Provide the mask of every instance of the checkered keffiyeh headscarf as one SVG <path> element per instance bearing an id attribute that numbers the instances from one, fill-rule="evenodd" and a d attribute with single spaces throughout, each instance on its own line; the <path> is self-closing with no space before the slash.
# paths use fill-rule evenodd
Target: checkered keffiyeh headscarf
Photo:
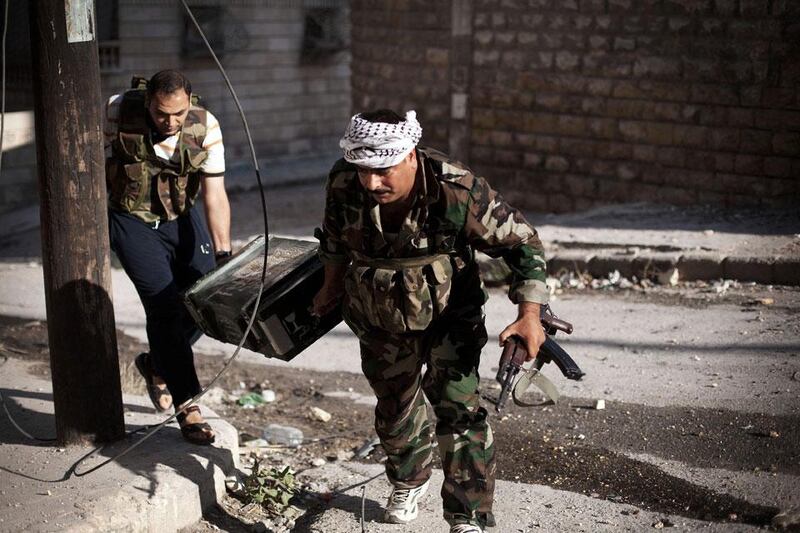
<path id="1" fill-rule="evenodd" d="M 345 160 L 356 165 L 368 168 L 383 168 L 392 166 L 401 162 L 405 156 L 412 151 L 421 138 L 422 129 L 416 118 L 416 112 L 412 110 L 406 113 L 405 120 L 396 124 L 366 121 L 358 113 L 352 117 L 339 144 L 343 150 Z"/>

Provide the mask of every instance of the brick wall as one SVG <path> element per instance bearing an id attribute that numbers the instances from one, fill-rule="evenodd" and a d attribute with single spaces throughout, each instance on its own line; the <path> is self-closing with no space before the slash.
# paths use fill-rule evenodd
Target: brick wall
<path id="1" fill-rule="evenodd" d="M 352 61 L 351 66 L 353 107 L 357 111 L 386 107 L 402 112 L 414 108 L 423 121 L 424 142 L 436 146 L 447 146 L 450 103 L 449 43 L 451 28 L 449 1 L 427 2 L 419 0 L 351 0 L 351 24 L 352 30 L 351 47 Z"/>
<path id="2" fill-rule="evenodd" d="M 798 202 L 800 190 L 800 2 L 771 0 L 453 0 L 436 4 L 449 15 L 436 17 L 445 26 L 429 40 L 411 40 L 416 57 L 427 59 L 437 49 L 450 50 L 451 56 L 466 46 L 446 24 L 466 11 L 470 21 L 470 60 L 466 66 L 442 62 L 443 75 L 468 79 L 468 140 L 459 155 L 498 186 L 513 203 L 535 210 L 568 211 L 605 203 L 648 201 L 682 204 L 695 203 L 772 205 Z M 376 37 L 386 23 L 370 13 L 403 11 L 403 20 L 424 17 L 427 12 L 423 2 L 386 1 L 353 2 L 353 104 L 394 102 L 427 110 L 433 100 L 445 102 L 445 116 L 420 114 L 423 127 L 437 121 L 437 134 L 424 140 L 443 149 L 452 148 L 438 131 L 458 124 L 454 94 L 433 93 L 430 80 L 412 74 L 383 85 L 380 70 L 364 70 L 364 54 L 356 54 L 356 35 L 362 48 L 370 49 L 370 39 L 377 41 L 367 65 L 394 64 L 383 40 Z M 378 82 L 365 78 L 378 74 Z"/>
<path id="3" fill-rule="evenodd" d="M 338 23 L 343 36 L 349 37 L 349 16 L 347 0 L 195 0 L 188 3 L 198 12 L 205 7 L 222 7 L 221 29 L 225 44 L 221 60 L 244 108 L 266 184 L 303 179 L 322 179 L 339 153 L 338 140 L 350 115 L 350 56 L 346 41 L 341 52 L 304 53 L 305 20 L 310 10 L 341 9 L 341 19 Z M 185 25 L 184 10 L 175 0 L 118 0 L 118 36 L 112 43 L 106 43 L 101 79 L 104 98 L 129 88 L 132 75 L 150 76 L 160 69 L 176 68 L 185 72 L 192 82 L 194 91 L 202 96 L 205 104 L 220 120 L 225 140 L 229 187 L 247 188 L 254 186 L 247 140 L 235 105 L 215 64 L 202 48 L 193 58 L 183 53 Z M 4 149 L 3 181 L 0 185 L 0 212 L 36 203 L 35 153 L 32 142 L 24 146 Z M 10 79 L 6 108 L 13 111 L 32 110 L 30 66 L 28 33 L 18 31 L 15 40 L 20 78 Z M 12 3 L 10 28 L 27 29 L 27 13 L 22 3 Z M 118 58 L 117 66 L 108 58 Z"/>
<path id="4" fill-rule="evenodd" d="M 338 153 L 338 140 L 350 113 L 349 54 L 347 50 L 309 59 L 303 55 L 305 16 L 309 8 L 338 6 L 344 10 L 342 20 L 346 24 L 349 19 L 346 0 L 239 0 L 228 2 L 191 2 L 192 7 L 223 6 L 222 31 L 225 37 L 225 52 L 221 60 L 245 111 L 258 156 L 267 159 L 264 173 L 267 180 L 277 178 L 271 171 L 273 160 L 329 158 Z M 184 10 L 175 1 L 153 0 L 119 0 L 119 28 L 120 66 L 119 71 L 103 75 L 103 94 L 111 94 L 127 87 L 133 74 L 149 76 L 162 68 L 181 68 L 192 81 L 194 91 L 202 96 L 207 107 L 220 119 L 225 140 L 227 165 L 232 168 L 249 165 L 250 154 L 239 114 L 215 64 L 200 50 L 196 57 L 186 57 L 182 52 L 184 29 Z"/>

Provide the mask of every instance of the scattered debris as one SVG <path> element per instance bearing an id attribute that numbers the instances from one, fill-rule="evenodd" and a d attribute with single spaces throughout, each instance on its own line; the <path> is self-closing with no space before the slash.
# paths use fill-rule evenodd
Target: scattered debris
<path id="1" fill-rule="evenodd" d="M 249 409 L 253 409 L 258 406 L 265 404 L 266 402 L 262 395 L 257 392 L 249 392 L 244 394 L 238 398 L 237 403 L 244 408 Z"/>
<path id="2" fill-rule="evenodd" d="M 227 394 L 222 388 L 218 387 L 212 387 L 204 394 L 202 398 L 203 402 L 212 405 L 222 405 L 227 398 Z"/>
<path id="3" fill-rule="evenodd" d="M 796 506 L 782 511 L 773 517 L 771 522 L 773 527 L 779 530 L 785 531 L 786 530 L 793 530 L 799 526 L 800 526 L 800 506 Z"/>
<path id="4" fill-rule="evenodd" d="M 266 426 L 263 431 L 262 437 L 272 444 L 284 445 L 290 447 L 296 447 L 301 445 L 304 437 L 303 433 L 300 429 L 273 423 Z"/>
<path id="5" fill-rule="evenodd" d="M 18 354 L 22 355 L 27 353 L 26 351 L 12 346 L 9 346 L 4 344 L 0 344 L 0 352 L 9 352 L 14 354 Z"/>
<path id="6" fill-rule="evenodd" d="M 680 271 L 676 268 L 670 268 L 664 271 L 654 272 L 643 280 L 634 275 L 629 279 L 625 277 L 617 270 L 611 272 L 605 277 L 595 278 L 587 272 L 577 272 L 564 270 L 559 272 L 556 277 L 547 278 L 546 285 L 551 296 L 562 294 L 564 289 L 576 289 L 580 290 L 588 288 L 595 290 L 627 290 L 631 289 L 644 291 L 652 288 L 656 284 L 674 287 L 680 282 Z M 715 289 L 719 292 L 724 292 L 730 287 L 739 287 L 732 280 L 726 280 L 727 284 L 719 285 L 722 289 Z"/>
<path id="7" fill-rule="evenodd" d="M 326 411 L 313 405 L 310 409 L 310 413 L 313 418 L 322 422 L 326 423 L 330 421 L 332 417 L 332 415 Z"/>
<path id="8" fill-rule="evenodd" d="M 261 391 L 261 395 L 263 399 L 266 403 L 271 403 L 275 401 L 276 399 L 276 394 L 273 390 L 267 389 L 265 389 Z"/>
<path id="9" fill-rule="evenodd" d="M 373 437 L 373 438 L 366 440 L 362 446 L 357 449 L 354 454 L 354 457 L 361 459 L 366 458 L 380 443 L 379 437 Z"/>
<path id="10" fill-rule="evenodd" d="M 340 461 L 348 461 L 354 457 L 354 452 L 347 450 L 337 450 L 335 456 L 331 456 L 333 460 Z"/>
<path id="11" fill-rule="evenodd" d="M 225 482 L 226 489 L 229 493 L 236 494 L 242 493 L 244 489 L 244 485 L 241 479 L 238 474 L 233 474 L 226 477 Z"/>
<path id="12" fill-rule="evenodd" d="M 559 279 L 552 277 L 546 277 L 546 286 L 549 293 L 552 296 L 556 294 L 560 294 L 562 287 L 561 281 Z"/>
<path id="13" fill-rule="evenodd" d="M 261 448 L 271 446 L 265 439 L 261 438 L 256 438 L 258 439 L 253 439 L 242 442 L 242 446 L 248 448 Z"/>
<path id="14" fill-rule="evenodd" d="M 718 280 L 713 283 L 710 289 L 711 292 L 714 292 L 719 295 L 723 295 L 730 289 L 737 289 L 741 287 L 741 284 L 734 280 L 726 279 L 724 280 Z"/>
<path id="15" fill-rule="evenodd" d="M 355 392 L 352 389 L 347 391 L 330 391 L 322 393 L 325 397 L 340 398 L 346 398 L 351 400 L 356 404 L 361 404 L 373 406 L 377 405 L 377 400 L 375 396 L 371 394 L 363 394 Z"/>
<path id="16" fill-rule="evenodd" d="M 662 272 L 660 272 L 656 275 L 659 284 L 663 285 L 676 286 L 679 280 L 679 271 L 676 267 Z"/>

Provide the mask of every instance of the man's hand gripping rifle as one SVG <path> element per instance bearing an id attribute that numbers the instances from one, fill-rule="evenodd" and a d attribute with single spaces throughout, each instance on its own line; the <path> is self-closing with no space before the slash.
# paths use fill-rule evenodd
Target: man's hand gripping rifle
<path id="1" fill-rule="evenodd" d="M 501 412 L 510 393 L 517 405 L 526 406 L 539 405 L 522 402 L 517 396 L 534 383 L 549 399 L 553 403 L 557 403 L 559 394 L 554 385 L 540 372 L 545 363 L 555 362 L 565 377 L 574 380 L 580 380 L 585 374 L 568 354 L 551 337 L 559 330 L 571 335 L 573 329 L 572 324 L 562 320 L 555 316 L 548 305 L 542 305 L 540 319 L 547 338 L 540 348 L 530 371 L 524 372 L 516 384 L 514 382 L 517 375 L 522 369 L 527 356 L 526 347 L 519 337 L 513 336 L 505 343 L 500 361 L 499 368 L 496 378 L 501 386 L 501 392 L 496 404 L 496 411 Z"/>

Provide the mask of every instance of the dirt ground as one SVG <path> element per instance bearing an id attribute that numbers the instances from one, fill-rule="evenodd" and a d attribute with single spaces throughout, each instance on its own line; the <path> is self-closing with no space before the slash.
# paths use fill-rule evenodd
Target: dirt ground
<path id="1" fill-rule="evenodd" d="M 686 451 L 690 449 L 692 466 L 800 475 L 800 426 L 796 418 L 695 408 L 655 407 L 617 403 L 599 411 L 584 400 L 566 398 L 556 406 L 528 409 L 509 404 L 502 416 L 495 415 L 491 400 L 498 394 L 493 380 L 484 379 L 483 389 L 497 443 L 498 479 L 539 484 L 632 505 L 638 508 L 715 522 L 740 522 L 759 526 L 768 525 L 778 508 L 754 504 L 674 478 L 659 467 L 612 450 L 638 450 L 668 459 L 687 461 Z M 239 430 L 243 464 L 247 468 L 255 453 L 271 466 L 289 465 L 300 474 L 314 464 L 351 458 L 354 451 L 374 437 L 371 405 L 352 401 L 357 395 L 372 396 L 364 377 L 354 373 L 323 373 L 283 367 L 235 363 L 205 401 Z M 46 323 L 0 316 L 0 352 L 7 356 L 42 361 L 33 368 L 38 375 L 49 376 Z M 256 507 L 229 497 L 211 513 L 215 516 L 191 529 L 210 532 L 220 527 L 229 531 L 250 531 L 252 524 L 267 517 Z M 651 300 L 681 306 L 713 306 L 715 300 L 694 285 L 667 289 L 618 291 L 618 298 Z M 133 366 L 133 358 L 147 347 L 120 332 L 118 336 L 123 391 L 144 395 L 144 385 Z M 306 439 L 300 448 L 261 447 L 249 445 L 270 422 L 301 429 Z M 767 289 L 752 285 L 737 288 L 726 301 L 745 306 L 779 289 L 791 306 L 800 303 L 800 291 L 790 288 Z M 246 392 L 274 391 L 276 400 L 248 410 L 235 401 Z M 200 354 L 196 360 L 201 382 L 207 382 L 219 371 L 221 359 Z M 316 419 L 312 413 L 314 406 L 332 415 L 328 423 Z M 379 463 L 384 457 L 379 447 L 362 460 Z M 295 530 L 303 531 L 301 516 Z M 581 293 L 591 298 L 592 290 Z"/>

